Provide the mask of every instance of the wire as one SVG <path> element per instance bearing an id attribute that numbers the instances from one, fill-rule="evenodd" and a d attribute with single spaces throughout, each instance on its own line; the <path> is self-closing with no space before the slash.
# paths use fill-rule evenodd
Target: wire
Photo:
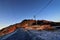
<path id="1" fill-rule="evenodd" d="M 42 10 L 39 10 L 40 13 L 51 4 L 53 0 L 50 0 L 46 6 L 42 8 L 40 9 Z M 37 12 L 34 16 L 38 15 Z"/>

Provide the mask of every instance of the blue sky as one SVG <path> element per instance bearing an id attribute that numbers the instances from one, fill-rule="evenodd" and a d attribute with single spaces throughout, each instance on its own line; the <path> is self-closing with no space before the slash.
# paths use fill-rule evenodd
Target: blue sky
<path id="1" fill-rule="evenodd" d="M 48 3 L 50 0 L 0 0 L 0 29 L 9 25 L 13 24 L 18 23 L 25 19 L 33 19 L 33 16 L 36 15 L 36 19 L 39 20 L 47 20 L 60 22 L 60 17 L 59 19 L 60 15 L 60 0 L 53 0 L 51 4 L 46 8 L 43 10 L 41 11 L 43 12 L 40 12 L 41 8 L 45 7 Z"/>

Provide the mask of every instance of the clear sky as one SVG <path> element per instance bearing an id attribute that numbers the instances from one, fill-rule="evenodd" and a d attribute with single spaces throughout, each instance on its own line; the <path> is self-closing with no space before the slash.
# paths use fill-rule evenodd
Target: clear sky
<path id="1" fill-rule="evenodd" d="M 0 29 L 9 25 L 13 24 L 18 23 L 23 20 L 26 19 L 33 19 L 33 16 L 36 15 L 36 19 L 39 20 L 37 19 L 41 20 L 45 20 L 56 21 L 60 22 L 60 0 L 53 0 L 51 4 L 46 8 L 43 10 L 41 11 L 43 12 L 40 12 L 41 8 L 45 7 L 48 3 L 50 0 L 0 0 Z"/>

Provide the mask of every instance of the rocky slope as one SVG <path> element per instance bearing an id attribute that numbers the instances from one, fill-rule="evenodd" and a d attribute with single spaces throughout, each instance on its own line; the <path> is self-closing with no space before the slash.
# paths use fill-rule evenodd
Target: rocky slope
<path id="1" fill-rule="evenodd" d="M 20 28 L 24 28 L 26 30 L 30 30 L 28 29 L 35 30 L 47 30 L 45 29 L 50 30 L 55 29 L 51 26 L 60 26 L 60 23 L 56 22 L 49 21 L 45 20 L 24 20 L 20 23 L 16 23 L 18 24 L 11 25 L 7 27 L 2 29 L 1 31 L 0 29 L 0 36 L 3 36 L 9 34 L 13 32 L 17 29 Z"/>

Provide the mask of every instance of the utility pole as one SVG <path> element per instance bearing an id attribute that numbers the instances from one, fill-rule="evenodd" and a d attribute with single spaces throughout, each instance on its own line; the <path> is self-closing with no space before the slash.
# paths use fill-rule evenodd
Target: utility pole
<path id="1" fill-rule="evenodd" d="M 37 24 L 36 15 L 34 15 L 34 19 L 36 20 L 36 26 Z"/>

